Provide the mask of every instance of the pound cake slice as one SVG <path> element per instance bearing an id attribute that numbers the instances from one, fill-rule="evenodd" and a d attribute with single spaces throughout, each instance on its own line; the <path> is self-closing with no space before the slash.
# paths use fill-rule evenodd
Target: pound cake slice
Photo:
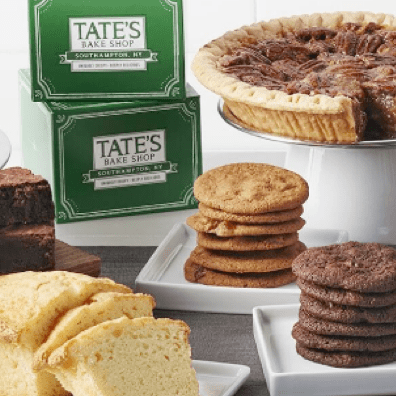
<path id="1" fill-rule="evenodd" d="M 84 275 L 61 271 L 45 272 L 25 272 L 0 276 L 0 395 L 15 396 L 62 396 L 68 394 L 57 381 L 54 375 L 43 370 L 35 374 L 32 367 L 35 352 L 48 337 L 50 333 L 62 316 L 71 309 L 82 305 L 94 295 L 101 292 L 133 293 L 131 289 L 123 285 L 118 284 L 107 278 L 94 278 Z"/>
<path id="2" fill-rule="evenodd" d="M 141 396 L 167 396 L 171 395 L 186 396 L 199 396 L 199 387 L 194 370 L 191 364 L 191 350 L 188 339 L 190 328 L 183 322 L 178 320 L 146 318 L 131 319 L 124 317 L 102 323 L 84 331 L 55 350 L 48 359 L 49 370 L 54 373 L 63 386 L 75 396 L 95 395 L 99 396 L 129 396 L 135 394 Z"/>
<path id="3" fill-rule="evenodd" d="M 66 342 L 85 330 L 100 323 L 125 316 L 131 319 L 141 317 L 152 317 L 155 305 L 155 301 L 152 296 L 143 294 L 126 294 L 114 292 L 99 293 L 90 298 L 84 305 L 70 310 L 59 321 L 44 344 L 39 348 L 35 354 L 34 361 L 34 369 L 41 369 L 47 366 L 47 357 L 56 349 Z"/>

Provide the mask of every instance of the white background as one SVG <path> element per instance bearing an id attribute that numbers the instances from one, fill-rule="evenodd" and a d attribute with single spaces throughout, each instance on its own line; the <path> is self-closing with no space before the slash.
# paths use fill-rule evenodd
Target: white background
<path id="1" fill-rule="evenodd" d="M 282 145 L 269 142 L 237 132 L 223 122 L 218 115 L 216 108 L 218 98 L 200 85 L 190 71 L 190 65 L 194 55 L 201 46 L 229 30 L 258 21 L 284 16 L 306 13 L 345 10 L 382 12 L 396 14 L 396 3 L 392 0 L 339 0 L 321 1 L 287 0 L 184 0 L 184 11 L 186 46 L 186 63 L 187 79 L 201 94 L 202 111 L 203 151 L 218 151 L 239 150 L 250 151 L 279 149 L 284 150 Z M 16 164 L 20 162 L 20 151 L 18 92 L 17 72 L 19 68 L 29 68 L 27 7 L 27 0 L 0 0 L 0 128 L 9 136 L 14 150 L 10 164 Z"/>

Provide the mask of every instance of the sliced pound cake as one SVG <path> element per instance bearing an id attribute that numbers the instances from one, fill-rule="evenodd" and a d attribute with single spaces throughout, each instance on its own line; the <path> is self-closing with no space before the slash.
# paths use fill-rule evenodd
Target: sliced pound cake
<path id="1" fill-rule="evenodd" d="M 83 331 L 100 323 L 125 316 L 129 318 L 148 317 L 152 317 L 155 305 L 155 301 L 152 296 L 143 294 L 126 294 L 113 292 L 95 294 L 83 305 L 70 310 L 59 321 L 44 344 L 39 348 L 35 354 L 34 361 L 34 368 L 38 370 L 47 366 L 47 358 L 54 350 Z"/>
<path id="2" fill-rule="evenodd" d="M 178 320 L 146 318 L 131 319 L 124 317 L 102 323 L 84 331 L 55 350 L 48 358 L 49 371 L 54 373 L 65 389 L 72 392 L 73 396 L 128 396 L 132 395 L 147 396 L 167 396 L 171 395 L 186 396 L 199 396 L 198 382 L 191 364 L 191 350 L 188 339 L 190 328 L 183 322 Z"/>
<path id="3" fill-rule="evenodd" d="M 93 278 L 85 275 L 59 271 L 51 272 L 24 272 L 2 276 L 0 278 L 0 395 L 13 396 L 60 396 L 68 394 L 61 386 L 53 375 L 43 370 L 37 373 L 33 371 L 32 365 L 35 352 L 48 337 L 50 333 L 62 316 L 71 309 L 82 305 L 94 295 L 101 292 L 133 293 L 131 289 L 123 285 L 117 284 L 108 278 Z"/>

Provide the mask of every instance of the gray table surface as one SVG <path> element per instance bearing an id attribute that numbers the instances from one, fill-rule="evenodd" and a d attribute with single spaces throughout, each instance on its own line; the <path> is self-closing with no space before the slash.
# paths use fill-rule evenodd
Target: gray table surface
<path id="1" fill-rule="evenodd" d="M 212 313 L 160 310 L 155 309 L 154 317 L 165 317 L 184 320 L 191 328 L 190 340 L 193 359 L 248 365 L 251 370 L 249 378 L 236 394 L 238 396 L 269 396 L 253 336 L 252 315 L 216 314 Z M 138 274 L 154 251 L 156 247 L 83 247 L 83 249 L 102 258 L 102 275 L 133 288 Z"/>

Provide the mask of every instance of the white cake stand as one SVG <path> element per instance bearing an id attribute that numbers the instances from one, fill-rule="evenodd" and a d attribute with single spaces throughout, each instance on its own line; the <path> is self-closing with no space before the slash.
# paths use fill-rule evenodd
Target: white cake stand
<path id="1" fill-rule="evenodd" d="M 304 205 L 304 217 L 309 228 L 320 228 L 346 230 L 349 234 L 349 239 L 364 242 L 378 242 L 387 244 L 396 245 L 396 140 L 366 141 L 350 145 L 330 144 L 290 139 L 267 133 L 262 133 L 244 128 L 228 119 L 223 112 L 223 103 L 220 99 L 218 110 L 223 119 L 230 125 L 243 132 L 272 141 L 285 144 L 287 151 L 285 168 L 294 171 L 306 179 L 310 188 L 310 195 L 308 200 Z"/>
<path id="2" fill-rule="evenodd" d="M 0 130 L 0 169 L 1 169 L 5 166 L 9 159 L 11 152 L 11 145 L 6 135 Z"/>

